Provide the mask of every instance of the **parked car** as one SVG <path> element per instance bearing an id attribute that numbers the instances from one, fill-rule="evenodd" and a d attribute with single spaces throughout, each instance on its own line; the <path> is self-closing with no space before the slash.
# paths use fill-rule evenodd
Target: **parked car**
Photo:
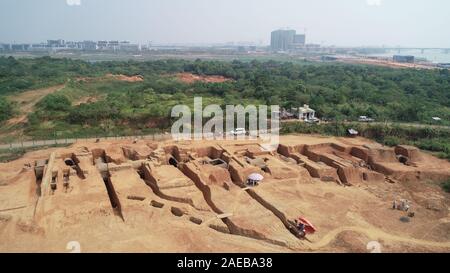
<path id="1" fill-rule="evenodd" d="M 366 116 L 360 116 L 358 120 L 360 122 L 374 122 L 374 119 L 370 118 Z"/>
<path id="2" fill-rule="evenodd" d="M 245 128 L 236 128 L 236 129 L 231 131 L 230 133 L 235 136 L 242 135 L 246 135 L 246 131 Z"/>

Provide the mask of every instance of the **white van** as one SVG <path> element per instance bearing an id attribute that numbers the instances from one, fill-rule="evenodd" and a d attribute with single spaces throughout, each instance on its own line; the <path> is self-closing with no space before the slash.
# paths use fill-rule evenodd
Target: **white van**
<path id="1" fill-rule="evenodd" d="M 237 128 L 229 133 L 233 134 L 232 135 L 236 136 L 241 135 L 245 135 L 246 133 L 246 132 L 245 128 Z"/>
<path id="2" fill-rule="evenodd" d="M 370 118 L 366 116 L 359 116 L 358 121 L 361 122 L 374 122 L 374 119 Z"/>

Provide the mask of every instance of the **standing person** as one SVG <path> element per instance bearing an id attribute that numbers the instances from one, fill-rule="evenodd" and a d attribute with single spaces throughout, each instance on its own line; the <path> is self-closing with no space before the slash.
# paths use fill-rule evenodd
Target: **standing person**
<path id="1" fill-rule="evenodd" d="M 407 201 L 405 205 L 405 211 L 408 212 L 410 208 L 410 205 L 408 201 Z"/>
<path id="2" fill-rule="evenodd" d="M 305 233 L 305 224 L 301 223 L 300 223 L 298 227 L 301 232 L 304 233 Z"/>
<path id="3" fill-rule="evenodd" d="M 302 232 L 305 232 L 305 224 L 304 224 L 298 220 L 296 218 L 295 222 L 297 229 Z"/>

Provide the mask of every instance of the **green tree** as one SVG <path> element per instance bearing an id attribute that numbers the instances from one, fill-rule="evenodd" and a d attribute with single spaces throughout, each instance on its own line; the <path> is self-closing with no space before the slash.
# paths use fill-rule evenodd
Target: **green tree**
<path id="1" fill-rule="evenodd" d="M 11 103 L 3 97 L 0 97 L 0 123 L 12 117 L 13 113 L 13 108 Z"/>
<path id="2" fill-rule="evenodd" d="M 66 96 L 58 94 L 50 94 L 43 98 L 37 105 L 45 110 L 52 111 L 66 111 L 70 110 L 71 106 L 71 102 L 70 101 Z"/>

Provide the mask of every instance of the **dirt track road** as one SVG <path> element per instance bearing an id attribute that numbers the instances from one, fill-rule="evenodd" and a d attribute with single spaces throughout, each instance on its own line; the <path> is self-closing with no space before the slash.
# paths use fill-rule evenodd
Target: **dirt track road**
<path id="1" fill-rule="evenodd" d="M 15 117 L 7 121 L 7 125 L 13 125 L 26 122 L 27 118 L 27 114 L 31 112 L 36 104 L 43 98 L 48 95 L 63 89 L 66 85 L 59 85 L 45 88 L 26 91 L 12 96 L 9 96 L 8 99 L 19 104 L 20 114 L 18 117 Z"/>

